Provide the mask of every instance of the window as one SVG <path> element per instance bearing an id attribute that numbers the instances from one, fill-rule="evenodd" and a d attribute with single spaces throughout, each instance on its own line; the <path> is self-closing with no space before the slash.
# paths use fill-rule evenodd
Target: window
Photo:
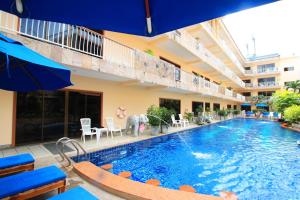
<path id="1" fill-rule="evenodd" d="M 259 65 L 257 67 L 257 71 L 258 73 L 262 73 L 268 71 L 274 71 L 275 67 L 275 63 L 271 63 L 267 64 Z"/>
<path id="2" fill-rule="evenodd" d="M 251 83 L 251 82 L 250 78 L 249 80 L 243 80 L 244 83 Z"/>
<path id="3" fill-rule="evenodd" d="M 233 107 L 235 111 L 237 109 L 237 105 L 235 105 Z"/>
<path id="4" fill-rule="evenodd" d="M 246 97 L 247 97 L 251 96 L 251 92 L 243 92 L 242 95 Z"/>
<path id="5" fill-rule="evenodd" d="M 231 109 L 233 107 L 231 105 L 227 105 L 227 109 Z"/>
<path id="6" fill-rule="evenodd" d="M 178 114 L 182 113 L 180 112 L 181 106 L 181 102 L 180 100 L 172 99 L 160 98 L 159 101 L 159 105 L 160 107 L 164 107 L 170 110 L 172 109 L 173 110 L 176 112 L 176 116 L 175 116 L 177 119 L 178 115 Z"/>
<path id="7" fill-rule="evenodd" d="M 210 104 L 211 103 L 207 102 L 205 104 L 205 111 L 210 112 Z"/>
<path id="8" fill-rule="evenodd" d="M 286 72 L 287 71 L 294 71 L 294 66 L 290 66 L 288 67 L 284 67 L 284 71 Z"/>
<path id="9" fill-rule="evenodd" d="M 245 70 L 251 70 L 251 67 L 244 67 Z"/>
<path id="10" fill-rule="evenodd" d="M 267 78 L 259 78 L 258 81 L 258 85 L 264 85 L 265 84 L 270 85 L 272 83 L 276 84 L 275 83 L 275 77 L 269 77 Z"/>
<path id="11" fill-rule="evenodd" d="M 102 98 L 100 93 L 86 93 L 75 91 L 38 91 L 36 92 L 21 92 L 17 93 L 17 98 L 16 129 L 16 144 L 21 144 L 35 142 L 40 142 L 53 141 L 65 136 L 75 138 L 81 136 L 79 118 L 87 117 L 91 118 L 92 127 L 101 127 L 101 104 Z"/>
<path id="12" fill-rule="evenodd" d="M 220 104 L 216 103 L 214 103 L 213 106 L 213 111 L 217 111 L 220 110 Z"/>
<path id="13" fill-rule="evenodd" d="M 203 102 L 199 102 L 193 101 L 192 104 L 192 112 L 196 115 L 198 115 L 197 110 L 197 109 L 201 108 L 203 111 Z"/>
<path id="14" fill-rule="evenodd" d="M 259 97 L 261 95 L 270 97 L 268 96 L 272 96 L 273 93 L 275 93 L 275 91 L 260 91 L 262 92 L 258 92 Z"/>

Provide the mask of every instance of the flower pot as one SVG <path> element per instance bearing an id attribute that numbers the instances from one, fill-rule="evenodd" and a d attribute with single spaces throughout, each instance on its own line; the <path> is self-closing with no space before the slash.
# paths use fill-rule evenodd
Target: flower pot
<path id="1" fill-rule="evenodd" d="M 162 125 L 162 133 L 164 134 L 168 133 L 168 126 L 166 125 Z"/>
<path id="2" fill-rule="evenodd" d="M 160 126 L 151 126 L 151 135 L 158 135 L 160 131 Z"/>

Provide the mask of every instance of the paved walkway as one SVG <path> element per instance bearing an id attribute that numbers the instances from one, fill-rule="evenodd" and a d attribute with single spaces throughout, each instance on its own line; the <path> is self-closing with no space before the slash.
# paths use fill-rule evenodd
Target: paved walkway
<path id="1" fill-rule="evenodd" d="M 43 144 L 35 144 L 31 145 L 27 145 L 9 148 L 4 149 L 0 149 L 0 157 L 3 157 L 13 155 L 20 153 L 30 153 L 34 156 L 36 160 L 35 164 L 35 168 L 46 167 L 44 166 L 55 165 L 61 168 L 68 174 L 67 183 L 67 189 L 73 188 L 78 185 L 82 186 L 92 193 L 101 198 L 101 200 L 118 200 L 122 199 L 107 192 L 99 188 L 92 185 L 81 178 L 73 172 L 71 167 L 67 168 L 63 166 L 66 163 L 60 163 L 60 158 L 58 155 L 54 155 L 43 146 Z M 82 141 L 78 140 L 82 146 L 86 149 L 87 152 L 90 152 L 124 144 L 143 140 L 148 138 L 157 137 L 147 134 L 136 137 L 125 135 L 127 136 L 116 136 L 112 139 L 111 137 L 102 136 L 99 143 L 97 145 L 95 137 L 92 141 L 87 136 L 85 145 Z M 170 128 L 167 134 L 173 133 L 178 131 L 193 128 L 198 126 L 196 125 L 190 125 L 189 127 L 183 128 Z M 38 197 L 34 199 L 45 199 L 56 194 L 56 191 Z M 75 154 L 75 151 L 67 154 Z"/>

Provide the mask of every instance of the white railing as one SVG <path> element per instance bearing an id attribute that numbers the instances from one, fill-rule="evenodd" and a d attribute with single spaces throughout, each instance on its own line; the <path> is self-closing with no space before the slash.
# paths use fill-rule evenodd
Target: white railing
<path id="1" fill-rule="evenodd" d="M 103 37 L 102 35 L 82 27 L 74 26 L 66 24 L 60 23 L 43 21 L 39 20 L 29 19 L 22 19 L 21 17 L 19 25 L 19 31 L 21 35 L 28 36 L 32 38 L 38 39 L 42 41 L 58 45 L 64 48 L 68 48 L 77 51 L 101 58 L 103 57 Z"/>
<path id="2" fill-rule="evenodd" d="M 245 74 L 252 75 L 263 74 L 278 73 L 279 73 L 279 69 L 276 67 L 274 68 L 268 68 L 260 69 L 254 70 L 256 69 L 245 70 Z"/>
<path id="3" fill-rule="evenodd" d="M 230 90 L 226 88 L 225 91 L 225 95 L 228 96 L 233 97 L 233 92 Z"/>
<path id="4" fill-rule="evenodd" d="M 246 83 L 246 87 L 251 88 L 267 88 L 278 87 L 280 86 L 278 82 L 263 82 L 256 84 L 250 83 Z"/>
<path id="5" fill-rule="evenodd" d="M 102 59 L 118 67 L 111 68 L 109 63 L 101 67 L 101 71 L 107 73 L 116 74 L 122 76 L 139 80 L 145 82 L 168 86 L 169 87 L 176 87 L 181 89 L 198 93 L 208 93 L 217 96 L 222 94 L 218 92 L 220 87 L 216 84 L 179 69 L 172 64 L 164 61 L 158 58 L 141 51 L 128 47 L 110 39 L 109 39 L 98 33 L 85 28 L 59 23 L 28 19 L 20 19 L 19 27 L 12 28 L 5 25 L 10 23 L 2 23 L 4 14 L 3 16 L 0 12 L 0 28 L 14 32 L 18 34 L 44 42 L 60 46 L 61 47 Z M 228 93 L 228 98 L 232 98 L 232 93 Z M 241 99 L 235 98 L 236 101 Z"/>
<path id="6" fill-rule="evenodd" d="M 242 87 L 244 87 L 244 84 L 242 80 L 232 71 L 220 60 L 215 56 L 200 43 L 193 37 L 185 31 L 181 29 L 182 30 L 178 30 L 171 32 L 168 33 L 168 36 L 172 39 L 180 44 L 187 49 L 191 51 L 194 55 L 198 56 L 202 60 L 207 63 L 221 73 Z"/>
<path id="7" fill-rule="evenodd" d="M 239 69 L 242 72 L 244 72 L 244 69 L 242 65 L 236 56 L 233 52 L 227 45 L 225 41 L 220 39 L 220 38 L 216 36 L 216 34 L 213 30 L 212 26 L 208 23 L 210 22 L 204 22 L 202 23 L 201 23 L 205 30 L 211 34 L 219 44 L 224 50 L 224 51 L 232 61 Z"/>

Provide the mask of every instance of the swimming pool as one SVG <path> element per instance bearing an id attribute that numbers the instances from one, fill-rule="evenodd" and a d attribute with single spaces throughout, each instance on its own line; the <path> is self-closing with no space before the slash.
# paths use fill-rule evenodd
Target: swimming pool
<path id="1" fill-rule="evenodd" d="M 128 171 L 132 172 L 132 179 L 141 182 L 154 178 L 160 180 L 161 186 L 174 189 L 178 189 L 182 185 L 186 184 L 191 185 L 200 193 L 215 195 L 219 195 L 219 192 L 224 190 L 236 192 L 240 199 L 276 199 L 280 200 L 293 199 L 300 199 L 300 147 L 297 146 L 296 141 L 300 139 L 300 134 L 286 129 L 281 128 L 279 123 L 252 119 L 234 119 L 178 133 L 155 138 L 139 142 L 91 153 L 91 161 L 98 166 L 109 163 L 113 164 L 113 173 L 117 174 L 122 171 Z M 81 157 L 75 161 L 84 159 Z"/>

